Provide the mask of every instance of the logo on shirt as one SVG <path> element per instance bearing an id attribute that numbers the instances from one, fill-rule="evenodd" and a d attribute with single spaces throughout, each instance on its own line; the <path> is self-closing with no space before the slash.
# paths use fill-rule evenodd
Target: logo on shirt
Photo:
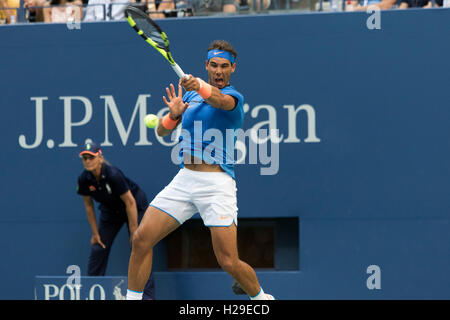
<path id="1" fill-rule="evenodd" d="M 92 192 L 96 191 L 96 190 L 95 186 L 91 185 L 90 187 L 89 185 L 89 190 Z"/>

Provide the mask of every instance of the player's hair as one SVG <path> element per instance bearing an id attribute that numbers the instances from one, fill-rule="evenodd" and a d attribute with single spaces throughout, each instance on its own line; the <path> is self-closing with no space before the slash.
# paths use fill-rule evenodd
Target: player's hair
<path id="1" fill-rule="evenodd" d="M 215 40 L 209 46 L 207 51 L 214 50 L 214 49 L 228 51 L 236 60 L 237 54 L 236 52 L 230 43 L 224 40 Z"/>

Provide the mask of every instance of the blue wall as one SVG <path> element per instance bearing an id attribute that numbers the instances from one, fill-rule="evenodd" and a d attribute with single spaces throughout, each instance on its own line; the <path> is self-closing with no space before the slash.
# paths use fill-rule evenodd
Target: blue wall
<path id="1" fill-rule="evenodd" d="M 239 217 L 299 217 L 300 243 L 300 272 L 258 271 L 264 289 L 280 299 L 383 299 L 450 298 L 450 168 L 449 164 L 450 74 L 450 9 L 381 12 L 381 30 L 370 30 L 366 28 L 367 13 L 304 14 L 163 20 L 160 24 L 169 36 L 175 59 L 186 72 L 205 78 L 204 62 L 206 46 L 214 39 L 228 39 L 238 52 L 237 69 L 231 82 L 245 95 L 247 107 L 244 129 L 261 126 L 266 121 L 280 130 L 280 161 L 277 175 L 260 175 L 261 164 L 244 164 L 237 166 Z M 103 147 L 106 158 L 142 186 L 151 199 L 178 170 L 170 161 L 170 147 L 161 144 L 150 129 L 139 130 L 143 113 L 156 113 L 165 107 L 161 98 L 167 85 L 177 80 L 170 67 L 123 22 L 106 23 L 82 23 L 80 30 L 70 30 L 64 25 L 21 25 L 0 27 L 0 93 L 2 150 L 0 157 L 2 172 L 0 230 L 0 299 L 32 299 L 35 275 L 64 275 L 67 265 L 78 264 L 85 275 L 89 246 L 90 232 L 81 199 L 75 192 L 77 175 L 83 170 L 77 153 L 87 137 L 107 145 Z M 224 273 L 165 273 L 163 250 L 159 248 L 155 257 L 158 297 L 169 299 L 235 298 L 229 288 L 232 280 Z M 128 260 L 127 234 L 123 229 L 113 247 L 108 275 L 126 275 Z M 377 264 L 381 270 L 381 289 L 368 290 L 366 268 Z M 125 128 L 131 124 L 129 135 L 120 135 L 111 113 L 112 98 Z M 36 141 L 36 111 L 42 103 L 42 141 Z M 306 104 L 311 106 L 316 121 L 304 111 L 289 115 L 289 110 Z M 308 134 L 308 127 L 316 124 L 316 140 Z M 91 105 L 93 114 L 82 125 L 75 125 L 84 119 Z M 131 121 L 136 104 L 141 112 Z M 208 281 L 215 281 L 219 289 L 208 287 Z"/>

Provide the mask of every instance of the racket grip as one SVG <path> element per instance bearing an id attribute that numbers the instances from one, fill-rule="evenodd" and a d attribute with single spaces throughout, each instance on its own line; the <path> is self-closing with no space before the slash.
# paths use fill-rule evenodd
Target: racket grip
<path id="1" fill-rule="evenodd" d="M 175 63 L 172 67 L 177 75 L 178 75 L 179 78 L 187 78 L 185 79 L 189 78 L 189 76 L 185 74 L 181 68 L 180 68 L 178 64 Z"/>

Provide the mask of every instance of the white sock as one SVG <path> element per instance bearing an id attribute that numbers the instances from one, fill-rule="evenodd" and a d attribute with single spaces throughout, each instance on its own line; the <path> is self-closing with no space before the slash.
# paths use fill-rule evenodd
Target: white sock
<path id="1" fill-rule="evenodd" d="M 262 288 L 262 286 L 258 294 L 252 297 L 250 295 L 250 299 L 253 300 L 267 300 L 266 294 L 264 292 Z"/>
<path id="2" fill-rule="evenodd" d="M 127 289 L 126 301 L 127 300 L 142 300 L 143 294 L 143 292 L 139 292 Z"/>

